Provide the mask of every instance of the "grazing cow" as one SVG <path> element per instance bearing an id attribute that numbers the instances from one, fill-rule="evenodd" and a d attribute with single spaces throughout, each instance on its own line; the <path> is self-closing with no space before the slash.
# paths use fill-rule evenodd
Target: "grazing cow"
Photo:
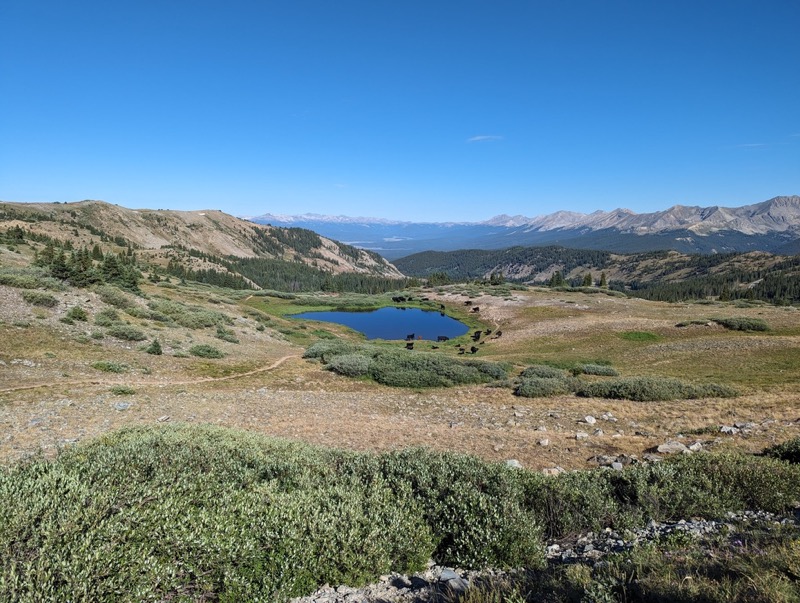
<path id="1" fill-rule="evenodd" d="M 445 306 L 444 304 L 440 304 L 440 310 L 445 310 Z"/>
<path id="2" fill-rule="evenodd" d="M 436 345 L 432 345 L 431 348 L 431 349 L 436 350 L 440 349 L 438 348 L 440 347 Z"/>
<path id="3" fill-rule="evenodd" d="M 411 334 L 406 335 L 406 341 L 413 341 L 415 338 L 415 333 L 411 333 Z"/>
<path id="4" fill-rule="evenodd" d="M 503 331 L 499 330 L 495 333 L 495 337 L 499 337 L 498 338 L 502 335 L 502 332 Z"/>
<path id="5" fill-rule="evenodd" d="M 463 349 L 459 349 L 458 354 L 458 355 L 462 355 L 465 354 L 465 349 L 461 348 Z"/>
<path id="6" fill-rule="evenodd" d="M 479 350 L 480 349 L 475 346 L 471 346 L 470 351 L 473 354 L 477 353 Z"/>
<path id="7" fill-rule="evenodd" d="M 406 349 L 409 350 L 413 350 L 414 348 L 414 342 L 412 341 L 406 343 Z"/>
<path id="8" fill-rule="evenodd" d="M 463 302 L 465 306 L 470 306 L 472 305 L 472 301 L 468 300 Z"/>
<path id="9" fill-rule="evenodd" d="M 492 332 L 492 330 L 490 329 L 488 329 L 484 331 L 485 335 L 489 336 Z"/>
<path id="10" fill-rule="evenodd" d="M 449 337 L 443 335 L 439 335 L 437 338 L 437 342 L 445 342 L 449 340 Z"/>
<path id="11" fill-rule="evenodd" d="M 480 311 L 480 307 L 476 306 L 471 309 L 471 312 L 476 313 Z"/>

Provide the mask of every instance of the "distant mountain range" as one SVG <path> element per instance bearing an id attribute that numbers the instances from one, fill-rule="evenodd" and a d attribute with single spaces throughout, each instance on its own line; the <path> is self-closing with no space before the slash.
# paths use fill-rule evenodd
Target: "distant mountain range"
<path id="1" fill-rule="evenodd" d="M 685 253 L 707 253 L 761 251 L 783 254 L 800 253 L 800 195 L 778 197 L 759 203 L 735 208 L 718 206 L 702 207 L 677 205 L 663 211 L 638 214 L 629 210 L 598 211 L 588 214 L 565 211 L 534 217 L 500 215 L 483 222 L 414 223 L 372 218 L 357 218 L 311 214 L 292 216 L 266 214 L 248 219 L 256 223 L 307 228 L 328 237 L 377 252 L 391 260 L 427 250 L 446 251 L 461 249 L 502 249 L 514 246 L 559 245 L 567 247 L 603 250 L 623 253 L 673 249 Z"/>

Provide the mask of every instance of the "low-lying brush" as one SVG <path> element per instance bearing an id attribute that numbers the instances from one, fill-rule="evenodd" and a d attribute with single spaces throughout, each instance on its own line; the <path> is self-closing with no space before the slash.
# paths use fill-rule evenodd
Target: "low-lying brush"
<path id="1" fill-rule="evenodd" d="M 763 452 L 767 456 L 795 464 L 800 464 L 800 436 L 769 448 Z"/>
<path id="2" fill-rule="evenodd" d="M 725 398 L 735 397 L 739 394 L 735 389 L 728 386 L 713 384 L 700 384 L 688 383 L 674 378 L 658 377 L 629 377 L 582 384 L 576 391 L 577 395 L 585 397 L 595 397 L 617 399 L 626 399 L 636 401 L 662 401 L 684 399 L 693 399 L 714 397 Z"/>
<path id="3" fill-rule="evenodd" d="M 232 319 L 224 313 L 169 300 L 157 300 L 148 303 L 148 308 L 153 311 L 161 322 L 173 321 L 184 328 L 197 329 L 219 326 L 233 323 Z"/>
<path id="4" fill-rule="evenodd" d="M 88 320 L 88 314 L 82 307 L 78 306 L 73 306 L 66 313 L 65 317 L 70 319 L 74 321 L 80 321 L 84 322 Z"/>
<path id="5" fill-rule="evenodd" d="M 189 354 L 202 358 L 215 359 L 224 358 L 224 353 L 220 350 L 210 345 L 204 344 L 199 344 L 191 347 L 189 350 Z"/>
<path id="6" fill-rule="evenodd" d="M 486 383 L 507 378 L 507 370 L 505 366 L 495 363 L 477 360 L 459 360 L 446 356 L 422 352 L 412 352 L 365 344 L 361 345 L 331 340 L 323 340 L 309 347 L 303 357 L 310 358 L 317 358 L 327 365 L 327 369 L 349 377 L 368 377 L 379 383 L 390 386 L 415 388 L 436 387 L 447 387 L 459 384 Z"/>
<path id="7" fill-rule="evenodd" d="M 0 285 L 4 285 L 16 288 L 25 289 L 46 289 L 56 291 L 64 291 L 67 287 L 63 282 L 55 278 L 51 277 L 46 269 L 35 267 L 22 268 L 4 267 L 0 267 Z"/>
<path id="8" fill-rule="evenodd" d="M 632 466 L 620 472 L 600 470 L 572 472 L 553 477 L 485 462 L 473 457 L 415 449 L 377 455 L 318 448 L 238 431 L 207 426 L 170 426 L 129 428 L 64 451 L 55 459 L 31 458 L 0 473 L 0 600 L 27 601 L 54 600 L 279 600 L 308 593 L 323 583 L 360 585 L 392 571 L 411 572 L 422 568 L 429 556 L 439 563 L 468 567 L 543 567 L 543 537 L 559 538 L 588 531 L 642 526 L 649 520 L 666 521 L 696 516 L 715 517 L 745 509 L 786 512 L 800 496 L 800 466 L 769 458 L 713 453 L 682 456 L 656 464 Z M 798 557 L 787 548 L 790 568 Z"/>
<path id="9" fill-rule="evenodd" d="M 96 285 L 95 291 L 103 302 L 120 309 L 132 308 L 136 305 L 131 296 L 116 287 L 109 285 Z"/>
<path id="10" fill-rule="evenodd" d="M 713 321 L 729 330 L 748 331 L 769 331 L 769 326 L 763 319 L 746 317 L 731 317 L 729 318 L 712 318 Z"/>
<path id="11" fill-rule="evenodd" d="M 110 308 L 102 310 L 95 315 L 95 323 L 99 326 L 105 327 L 109 327 L 119 322 L 120 321 L 120 317 L 117 311 L 113 309 Z"/>
<path id="12" fill-rule="evenodd" d="M 124 364 L 111 361 L 96 361 L 91 366 L 96 369 L 104 372 L 117 373 L 122 373 L 127 371 L 128 367 Z"/>
<path id="13" fill-rule="evenodd" d="M 110 326 L 107 331 L 107 334 L 113 337 L 127 341 L 142 341 L 147 339 L 147 335 L 141 330 L 131 325 L 123 323 L 117 323 Z"/>
<path id="14" fill-rule="evenodd" d="M 21 294 L 24 300 L 32 305 L 51 308 L 58 305 L 58 300 L 52 295 L 43 291 L 33 290 L 23 290 Z"/>
<path id="15" fill-rule="evenodd" d="M 598 376 L 610 376 L 614 377 L 619 376 L 619 372 L 611 366 L 598 364 L 579 364 L 571 369 L 572 375 L 577 375 L 582 374 Z"/>

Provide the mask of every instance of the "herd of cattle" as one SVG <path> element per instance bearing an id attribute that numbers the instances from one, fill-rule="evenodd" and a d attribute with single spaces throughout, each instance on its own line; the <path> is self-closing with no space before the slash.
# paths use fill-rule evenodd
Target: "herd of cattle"
<path id="1" fill-rule="evenodd" d="M 481 340 L 483 336 L 487 337 L 493 333 L 492 329 L 477 330 L 470 336 L 473 342 L 483 345 L 487 339 Z M 417 338 L 416 333 L 411 333 L 406 336 L 406 342 L 405 347 L 409 350 L 413 350 L 415 341 Z M 459 345 L 457 349 L 459 355 L 466 354 L 467 348 L 463 345 Z M 448 336 L 440 335 L 437 338 L 437 343 L 446 342 L 450 339 Z M 478 352 L 479 348 L 472 344 L 469 349 L 469 353 L 474 354 Z M 499 338 L 502 334 L 501 329 L 494 332 L 494 339 Z M 439 346 L 433 345 L 431 349 L 439 349 Z"/>
<path id="2" fill-rule="evenodd" d="M 491 329 L 484 330 L 477 330 L 470 336 L 473 342 L 482 345 L 486 342 L 481 340 L 484 335 L 487 337 L 493 333 Z M 411 333 L 406 336 L 406 341 L 405 348 L 408 350 L 414 350 L 415 341 L 423 339 L 415 334 L 417 333 Z M 459 356 L 467 353 L 476 354 L 479 350 L 478 346 L 473 345 L 469 347 L 469 351 L 463 344 L 457 347 Z M 415 300 L 410 296 L 395 296 L 391 298 L 394 303 L 402 303 Z M 474 313 L 480 312 L 480 306 L 472 306 L 472 301 L 467 300 L 463 302 L 465 306 L 471 306 L 470 311 Z M 437 343 L 441 343 L 449 341 L 450 337 L 440 334 L 437 338 Z M 493 339 L 499 338 L 503 332 L 499 330 L 494 332 Z M 440 303 L 440 310 L 444 316 L 445 305 Z M 431 349 L 439 349 L 439 345 L 432 345 Z M 423 297 L 419 301 L 429 301 L 429 298 Z"/>

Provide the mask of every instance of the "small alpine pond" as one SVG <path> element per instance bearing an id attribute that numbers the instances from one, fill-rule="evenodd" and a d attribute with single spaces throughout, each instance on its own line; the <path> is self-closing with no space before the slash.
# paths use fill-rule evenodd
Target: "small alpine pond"
<path id="1" fill-rule="evenodd" d="M 365 312 L 341 311 L 308 312 L 292 315 L 292 318 L 313 320 L 341 324 L 364 334 L 367 339 L 406 340 L 411 334 L 415 340 L 419 339 L 436 341 L 440 336 L 452 338 L 468 333 L 469 327 L 461 322 L 442 313 L 434 311 L 426 311 L 416 308 L 383 307 L 379 309 Z"/>

